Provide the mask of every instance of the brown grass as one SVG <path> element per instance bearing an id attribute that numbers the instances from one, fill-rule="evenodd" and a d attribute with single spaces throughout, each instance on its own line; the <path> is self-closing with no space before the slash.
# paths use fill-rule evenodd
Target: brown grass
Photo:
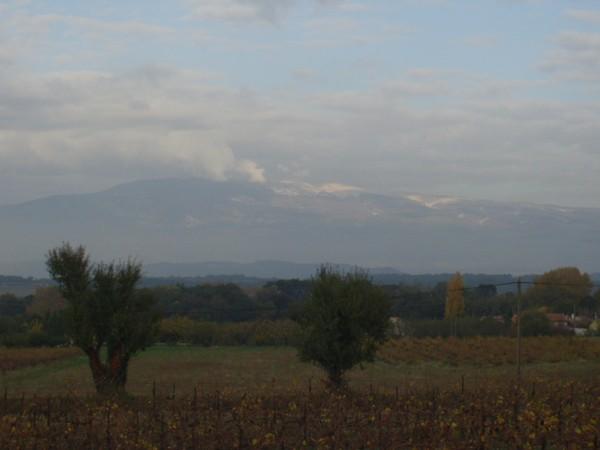
<path id="1" fill-rule="evenodd" d="M 401 363 L 416 364 L 426 362 L 438 362 L 454 366 L 458 365 L 497 366 L 514 364 L 516 360 L 516 339 L 505 337 L 476 337 L 459 339 L 454 338 L 396 339 L 390 341 L 380 349 L 379 356 L 382 360 L 392 363 Z M 522 339 L 521 363 L 548 363 L 600 359 L 600 339 L 575 337 L 531 337 Z"/>
<path id="2" fill-rule="evenodd" d="M 0 348 L 0 371 L 4 372 L 48 363 L 80 355 L 83 353 L 77 348 L 70 347 L 66 348 Z"/>

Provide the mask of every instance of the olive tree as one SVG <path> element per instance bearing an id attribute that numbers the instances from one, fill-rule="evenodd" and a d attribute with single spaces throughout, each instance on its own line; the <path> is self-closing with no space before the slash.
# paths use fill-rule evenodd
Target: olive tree
<path id="1" fill-rule="evenodd" d="M 313 278 L 310 292 L 303 309 L 297 319 L 301 327 L 302 333 L 299 355 L 302 360 L 312 362 L 324 369 L 332 386 L 339 387 L 344 384 L 344 372 L 365 361 L 373 361 L 378 345 L 385 341 L 389 322 L 391 304 L 384 291 L 380 288 L 374 285 L 366 273 L 360 271 L 344 274 L 339 273 L 329 266 L 322 266 Z"/>
<path id="2" fill-rule="evenodd" d="M 136 353 L 152 343 L 158 329 L 158 316 L 153 307 L 154 301 L 150 295 L 137 290 L 136 286 L 141 277 L 141 264 L 130 260 L 119 263 L 104 263 L 92 264 L 84 247 L 72 247 L 68 242 L 51 250 L 47 253 L 47 268 L 52 279 L 57 282 L 60 291 L 67 303 L 66 313 L 69 335 L 74 345 L 80 347 L 87 356 L 97 392 L 101 394 L 118 393 L 124 391 L 130 358 Z"/>

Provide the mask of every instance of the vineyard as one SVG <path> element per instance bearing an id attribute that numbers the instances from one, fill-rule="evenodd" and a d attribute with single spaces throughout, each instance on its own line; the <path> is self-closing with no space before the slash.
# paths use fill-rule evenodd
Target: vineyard
<path id="1" fill-rule="evenodd" d="M 21 368 L 50 363 L 51 362 L 74 357 L 82 354 L 79 349 L 74 347 L 66 348 L 0 348 L 0 371 L 9 371 Z"/>
<path id="2" fill-rule="evenodd" d="M 417 448 L 479 449 L 548 448 L 598 448 L 600 436 L 600 388 L 596 383 L 566 382 L 539 379 L 522 383 L 519 388 L 510 382 L 472 387 L 453 384 L 446 389 L 429 389 L 401 386 L 392 393 L 362 392 L 343 392 L 335 394 L 290 391 L 286 394 L 242 395 L 195 390 L 193 395 L 185 397 L 158 394 L 119 402 L 103 402 L 73 398 L 4 399 L 1 405 L 0 449 L 76 448 L 97 449 L 243 449 L 251 448 L 274 449 L 312 448 L 325 449 L 350 448 L 384 449 Z"/>
<path id="3" fill-rule="evenodd" d="M 467 339 L 445 338 L 403 339 L 390 340 L 380 350 L 378 356 L 383 360 L 390 363 L 396 363 L 400 362 L 412 364 L 427 362 L 439 362 L 451 365 L 467 364 L 480 366 L 514 364 L 516 357 L 515 339 L 504 337 L 476 337 Z M 600 360 L 600 340 L 592 338 L 552 337 L 536 337 L 522 339 L 521 358 L 524 363 L 552 363 L 564 361 L 587 360 Z"/>
<path id="4" fill-rule="evenodd" d="M 509 449 L 600 448 L 600 384 L 598 378 L 600 343 L 590 338 L 523 338 L 524 375 L 520 381 L 514 377 L 515 339 L 498 338 L 397 340 L 388 342 L 380 351 L 376 362 L 348 373 L 349 389 L 330 393 L 320 381 L 323 373 L 311 365 L 298 363 L 294 348 L 158 346 L 133 359 L 128 387 L 130 395 L 113 402 L 94 397 L 87 363 L 74 349 L 0 350 L 6 370 L 0 395 L 0 449 L 194 449 L 316 449 L 360 448 L 369 449 L 439 448 L 456 449 Z M 21 364 L 11 355 L 23 355 Z"/>
<path id="5" fill-rule="evenodd" d="M 391 364 L 399 363 L 416 364 L 426 362 L 440 362 L 451 366 L 464 364 L 496 366 L 515 363 L 515 339 L 500 337 L 477 338 L 458 339 L 448 338 L 396 339 L 388 341 L 378 352 L 378 359 Z M 600 360 L 600 340 L 591 338 L 547 337 L 523 338 L 522 353 L 523 363 L 555 362 L 581 360 Z M 0 371 L 10 371 L 26 367 L 41 365 L 82 355 L 81 351 L 75 347 L 61 348 L 0 348 Z"/>

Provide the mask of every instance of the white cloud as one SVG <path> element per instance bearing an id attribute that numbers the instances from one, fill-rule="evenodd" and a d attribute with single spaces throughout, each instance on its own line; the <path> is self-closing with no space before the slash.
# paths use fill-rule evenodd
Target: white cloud
<path id="1" fill-rule="evenodd" d="M 242 160 L 237 163 L 236 170 L 241 174 L 246 176 L 251 181 L 257 183 L 264 183 L 267 181 L 265 175 L 265 170 L 261 167 L 255 162 L 250 160 Z"/>

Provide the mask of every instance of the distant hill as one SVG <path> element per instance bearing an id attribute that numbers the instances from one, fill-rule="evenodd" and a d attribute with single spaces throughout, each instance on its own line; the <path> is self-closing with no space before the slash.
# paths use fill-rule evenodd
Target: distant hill
<path id="1" fill-rule="evenodd" d="M 259 261 L 250 263 L 220 262 L 176 263 L 157 263 L 145 265 L 145 272 L 148 276 L 159 277 L 177 276 L 183 277 L 226 275 L 242 275 L 248 277 L 275 279 L 308 278 L 314 275 L 320 264 L 314 263 L 297 263 L 286 261 Z M 393 268 L 377 268 L 368 269 L 371 273 L 395 275 L 399 273 Z M 347 271 L 353 270 L 355 266 L 344 264 L 333 264 L 338 270 Z"/>
<path id="2" fill-rule="evenodd" d="M 283 262 L 290 268 L 294 267 L 301 268 L 306 272 L 289 272 L 285 274 L 279 272 L 279 276 L 272 276 L 265 272 L 264 276 L 229 273 L 224 274 L 213 273 L 209 274 L 208 266 L 228 272 L 240 267 L 237 263 L 229 267 L 227 262 L 221 263 L 200 263 L 192 265 L 177 265 L 157 266 L 161 268 L 168 267 L 169 276 L 162 276 L 147 274 L 139 284 L 143 287 L 154 287 L 181 284 L 185 286 L 192 286 L 204 284 L 231 283 L 244 287 L 257 287 L 279 279 L 290 279 L 294 278 L 305 279 L 309 278 L 313 273 L 310 269 L 317 266 Z M 453 275 L 452 273 L 434 274 L 419 274 L 383 273 L 371 272 L 370 274 L 376 284 L 385 285 L 400 284 L 420 286 L 430 289 L 440 283 L 447 282 Z M 37 288 L 54 284 L 51 280 L 0 275 L 0 295 L 4 293 L 12 293 L 19 296 L 31 295 Z M 516 285 L 508 283 L 515 283 L 517 278 L 509 274 L 472 274 L 466 273 L 464 277 L 466 286 L 471 287 L 488 284 L 503 285 L 498 287 L 498 292 L 516 292 Z M 264 269 L 264 263 L 258 263 L 255 269 L 252 263 L 242 265 L 251 273 L 257 273 L 259 267 Z M 205 271 L 202 275 L 189 275 L 192 267 L 198 267 Z M 522 281 L 533 281 L 537 275 L 522 276 Z M 600 274 L 596 273 L 591 276 L 596 284 L 600 284 Z"/>
<path id="3" fill-rule="evenodd" d="M 176 275 L 195 276 L 206 274 L 242 274 L 255 277 L 306 276 L 314 272 L 314 264 L 290 264 L 281 261 L 328 261 L 374 267 L 395 267 L 398 273 L 450 273 L 456 271 L 479 273 L 539 273 L 559 266 L 574 265 L 588 271 L 597 271 L 600 266 L 600 209 L 575 208 L 415 195 L 385 196 L 338 186 L 314 186 L 298 183 L 256 184 L 241 182 L 221 182 L 190 178 L 140 181 L 121 185 L 105 191 L 89 194 L 54 196 L 16 205 L 0 207 L 0 273 L 17 273 L 3 270 L 7 265 L 18 268 L 22 261 L 40 261 L 48 249 L 65 241 L 85 244 L 96 259 L 136 257 L 145 262 L 150 275 Z M 249 265 L 229 263 L 224 268 L 218 263 L 159 263 L 163 261 L 212 261 L 263 261 Z M 37 270 L 44 271 L 40 263 Z"/>
<path id="4" fill-rule="evenodd" d="M 32 294 L 38 287 L 44 287 L 51 284 L 50 280 L 42 279 L 27 278 L 15 276 L 8 276 L 0 275 L 0 295 L 8 293 L 21 297 Z"/>

